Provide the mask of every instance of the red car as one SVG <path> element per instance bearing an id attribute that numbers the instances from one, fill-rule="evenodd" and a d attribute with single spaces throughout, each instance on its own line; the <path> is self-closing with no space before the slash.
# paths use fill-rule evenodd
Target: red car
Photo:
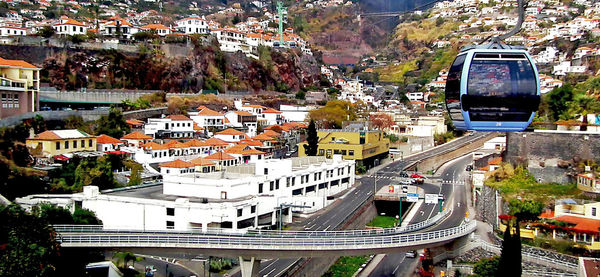
<path id="1" fill-rule="evenodd" d="M 409 176 L 412 178 L 423 178 L 425 177 L 417 173 L 414 173 Z"/>

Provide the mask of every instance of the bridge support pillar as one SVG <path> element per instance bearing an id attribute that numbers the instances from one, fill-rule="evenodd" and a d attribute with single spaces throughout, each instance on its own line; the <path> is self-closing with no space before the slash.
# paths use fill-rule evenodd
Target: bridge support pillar
<path id="1" fill-rule="evenodd" d="M 251 257 L 249 258 L 240 256 L 239 259 L 242 277 L 257 277 L 259 276 L 260 264 L 260 259 L 256 259 L 255 257 Z"/>

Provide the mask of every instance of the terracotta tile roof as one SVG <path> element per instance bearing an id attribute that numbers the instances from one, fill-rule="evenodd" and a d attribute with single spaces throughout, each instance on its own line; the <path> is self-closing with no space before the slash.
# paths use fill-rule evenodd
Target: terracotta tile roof
<path id="1" fill-rule="evenodd" d="M 290 131 L 290 127 L 289 126 L 274 125 L 270 126 L 264 129 L 267 130 L 272 130 L 272 129 L 277 127 L 286 132 L 289 132 Z"/>
<path id="2" fill-rule="evenodd" d="M 229 119 L 225 117 L 224 119 L 224 123 L 230 123 L 230 120 Z"/>
<path id="3" fill-rule="evenodd" d="M 267 108 L 261 105 L 242 105 L 242 107 L 249 107 L 257 109 L 263 109 L 263 110 L 267 109 Z"/>
<path id="4" fill-rule="evenodd" d="M 33 137 L 32 139 L 37 140 L 52 140 L 69 139 L 90 138 L 94 137 L 82 131 L 75 129 L 69 129 L 67 130 L 53 130 L 45 131 Z"/>
<path id="5" fill-rule="evenodd" d="M 305 124 L 300 122 L 287 122 L 282 125 L 284 126 L 294 128 L 301 128 L 305 129 L 309 127 Z"/>
<path id="6" fill-rule="evenodd" d="M 204 141 L 207 144 L 211 146 L 225 146 L 230 144 L 220 139 L 216 138 L 212 137 L 214 138 L 210 138 Z"/>
<path id="7" fill-rule="evenodd" d="M 489 165 L 500 165 L 502 161 L 502 157 L 498 157 L 488 162 Z"/>
<path id="8" fill-rule="evenodd" d="M 170 148 L 169 149 L 185 148 L 189 147 L 187 146 L 183 143 L 182 143 L 175 141 L 174 143 L 170 143 L 166 145 Z"/>
<path id="9" fill-rule="evenodd" d="M 587 232 L 599 233 L 600 224 L 600 220 L 585 218 L 576 216 L 564 215 L 555 218 L 553 219 L 560 221 L 567 222 L 572 224 L 576 224 L 574 228 L 572 229 L 576 231 Z"/>
<path id="10" fill-rule="evenodd" d="M 217 152 L 215 153 L 210 155 L 206 157 L 205 158 L 205 159 L 212 160 L 232 160 L 236 159 L 232 156 L 223 152 Z"/>
<path id="11" fill-rule="evenodd" d="M 188 168 L 196 166 L 192 163 L 181 160 L 176 160 L 174 161 L 161 164 L 160 163 L 160 167 L 173 168 Z"/>
<path id="12" fill-rule="evenodd" d="M 194 121 L 193 126 L 193 130 L 197 132 L 200 132 L 205 130 L 205 129 L 201 127 L 196 123 Z"/>
<path id="13" fill-rule="evenodd" d="M 186 142 L 183 144 L 187 147 L 202 147 L 209 146 L 206 143 L 195 139 Z"/>
<path id="14" fill-rule="evenodd" d="M 268 109 L 262 112 L 265 113 L 269 113 L 280 114 L 281 112 L 271 108 Z"/>
<path id="15" fill-rule="evenodd" d="M 168 146 L 159 144 L 153 141 L 147 143 L 142 145 L 142 146 L 144 149 L 155 150 L 164 150 L 169 149 Z"/>
<path id="16" fill-rule="evenodd" d="M 275 139 L 272 137 L 268 136 L 263 133 L 264 134 L 260 134 L 252 138 L 253 140 L 260 141 L 272 141 Z"/>
<path id="17" fill-rule="evenodd" d="M 147 30 L 167 29 L 169 29 L 169 28 L 162 24 L 150 24 L 140 27 L 140 29 Z"/>
<path id="18" fill-rule="evenodd" d="M 252 116 L 254 115 L 246 111 L 232 111 L 238 115 L 245 116 Z"/>
<path id="19" fill-rule="evenodd" d="M 207 108 L 206 106 L 202 105 L 200 106 L 199 106 L 195 109 L 199 111 L 200 111 Z"/>
<path id="20" fill-rule="evenodd" d="M 126 123 L 130 125 L 144 125 L 144 122 L 139 120 L 131 119 L 130 120 L 126 120 Z"/>
<path id="21" fill-rule="evenodd" d="M 165 118 L 170 119 L 173 121 L 191 121 L 193 120 L 184 115 L 170 115 Z"/>
<path id="22" fill-rule="evenodd" d="M 39 68 L 25 61 L 21 60 L 10 60 L 4 59 L 0 57 L 0 67 L 10 67 L 28 69 L 34 69 L 39 70 L 42 68 Z"/>
<path id="23" fill-rule="evenodd" d="M 550 219 L 554 218 L 554 211 L 550 210 L 545 210 L 547 211 L 542 212 L 539 217 L 539 218 L 543 218 Z"/>
<path id="24" fill-rule="evenodd" d="M 277 137 L 281 136 L 281 134 L 271 130 L 267 130 L 262 133 L 263 134 L 264 134 L 271 137 Z"/>
<path id="25" fill-rule="evenodd" d="M 72 25 L 81 26 L 85 27 L 86 25 L 80 22 L 73 19 L 68 18 L 64 23 L 58 24 L 61 25 Z"/>
<path id="26" fill-rule="evenodd" d="M 215 135 L 246 135 L 246 134 L 240 131 L 231 128 L 215 133 Z"/>
<path id="27" fill-rule="evenodd" d="M 239 142 L 240 145 L 246 145 L 255 147 L 257 146 L 261 146 L 263 145 L 262 142 L 258 141 L 255 141 L 250 139 L 246 139 Z"/>
<path id="28" fill-rule="evenodd" d="M 226 151 L 223 152 L 230 154 L 243 154 L 241 153 L 245 150 L 249 150 L 250 149 L 249 146 L 241 144 L 238 144 L 224 150 Z"/>
<path id="29" fill-rule="evenodd" d="M 216 163 L 214 162 L 201 157 L 198 157 L 190 162 L 196 166 L 207 166 L 216 165 Z"/>
<path id="30" fill-rule="evenodd" d="M 126 135 L 121 138 L 123 140 L 149 140 L 153 139 L 152 137 L 144 134 L 138 131 L 137 131 Z"/>
<path id="31" fill-rule="evenodd" d="M 97 137 L 97 143 L 100 144 L 122 144 L 123 142 L 115 138 L 103 134 Z"/>
<path id="32" fill-rule="evenodd" d="M 267 153 L 265 152 L 254 149 L 248 149 L 250 150 L 246 150 L 241 153 L 244 155 L 263 155 Z"/>
<path id="33" fill-rule="evenodd" d="M 219 116 L 224 115 L 219 112 L 212 110 L 208 108 L 203 108 L 198 114 L 198 115 L 209 116 Z"/>

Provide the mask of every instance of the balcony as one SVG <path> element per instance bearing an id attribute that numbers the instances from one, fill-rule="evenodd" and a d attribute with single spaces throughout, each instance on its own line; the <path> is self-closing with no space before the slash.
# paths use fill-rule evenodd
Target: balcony
<path id="1" fill-rule="evenodd" d="M 0 77 L 0 90 L 17 91 L 25 91 L 25 86 L 26 82 L 21 82 L 2 77 Z"/>

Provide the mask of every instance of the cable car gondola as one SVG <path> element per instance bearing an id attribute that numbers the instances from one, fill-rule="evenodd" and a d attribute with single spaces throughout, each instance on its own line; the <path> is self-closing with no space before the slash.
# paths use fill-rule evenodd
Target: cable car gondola
<path id="1" fill-rule="evenodd" d="M 456 128 L 460 130 L 491 131 L 521 131 L 527 128 L 532 121 L 540 103 L 540 92 L 538 72 L 533 60 L 526 50 L 502 44 L 501 40 L 511 36 L 519 31 L 523 18 L 523 0 L 519 0 L 519 20 L 516 27 L 510 32 L 502 36 L 494 38 L 490 44 L 479 46 L 474 46 L 463 48 L 450 67 L 446 84 L 445 96 L 446 106 L 450 116 Z"/>

